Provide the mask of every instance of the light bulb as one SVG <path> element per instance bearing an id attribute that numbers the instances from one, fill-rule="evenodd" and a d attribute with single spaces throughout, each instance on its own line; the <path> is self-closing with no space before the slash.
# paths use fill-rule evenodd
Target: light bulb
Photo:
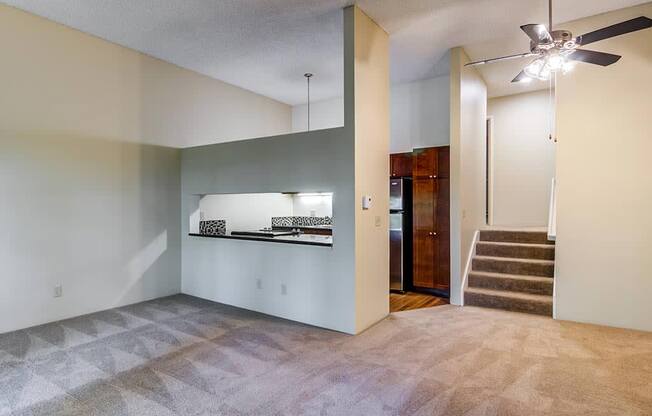
<path id="1" fill-rule="evenodd" d="M 565 63 L 565 60 L 563 56 L 559 55 L 552 55 L 548 57 L 546 61 L 547 65 L 551 71 L 555 71 L 561 69 Z"/>
<path id="2" fill-rule="evenodd" d="M 539 73 L 539 74 L 538 78 L 541 80 L 546 81 L 550 79 L 551 70 L 550 69 L 547 65 L 542 68 L 542 69 Z"/>
<path id="3" fill-rule="evenodd" d="M 565 62 L 562 67 L 562 72 L 565 73 L 572 71 L 575 65 L 571 62 Z"/>
<path id="4" fill-rule="evenodd" d="M 540 58 L 535 60 L 529 64 L 525 67 L 524 71 L 528 77 L 533 78 L 539 78 L 539 74 L 542 69 L 544 65 L 544 61 Z"/>

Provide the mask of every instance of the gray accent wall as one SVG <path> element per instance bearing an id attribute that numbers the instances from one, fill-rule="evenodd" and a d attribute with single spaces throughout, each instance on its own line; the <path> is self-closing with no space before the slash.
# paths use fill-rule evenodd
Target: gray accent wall
<path id="1" fill-rule="evenodd" d="M 353 333 L 355 329 L 355 279 L 354 262 L 355 226 L 354 222 L 353 141 L 344 128 L 322 130 L 184 149 L 181 153 L 182 231 L 182 291 L 187 294 L 331 329 Z M 189 236 L 190 219 L 197 208 L 200 194 L 279 192 L 285 191 L 333 192 L 333 232 L 334 243 L 332 248 L 248 241 L 215 239 Z"/>

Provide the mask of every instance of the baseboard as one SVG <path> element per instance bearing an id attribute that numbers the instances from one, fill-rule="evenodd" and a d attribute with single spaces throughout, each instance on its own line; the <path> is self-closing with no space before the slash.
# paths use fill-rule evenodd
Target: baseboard
<path id="1" fill-rule="evenodd" d="M 556 272 L 557 268 L 556 266 L 557 264 L 555 262 L 555 267 L 553 275 L 553 291 L 552 300 L 553 304 L 552 309 L 552 318 L 556 320 L 557 318 L 556 291 L 557 283 Z"/>
<path id="2" fill-rule="evenodd" d="M 474 237 L 468 254 L 463 276 L 463 280 L 460 289 L 461 293 L 460 294 L 460 298 L 461 302 L 460 306 L 464 306 L 464 294 L 468 279 L 468 275 L 471 269 L 472 261 L 473 256 L 475 252 L 476 245 L 479 240 L 480 230 L 475 230 Z"/>

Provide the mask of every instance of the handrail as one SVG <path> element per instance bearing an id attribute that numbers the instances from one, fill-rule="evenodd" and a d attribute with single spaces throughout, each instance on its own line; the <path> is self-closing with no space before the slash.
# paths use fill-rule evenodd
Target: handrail
<path id="1" fill-rule="evenodd" d="M 548 239 L 554 241 L 556 238 L 556 206 L 557 202 L 556 189 L 556 183 L 555 178 L 552 178 L 551 184 L 550 199 L 549 209 L 548 228 L 547 233 Z"/>

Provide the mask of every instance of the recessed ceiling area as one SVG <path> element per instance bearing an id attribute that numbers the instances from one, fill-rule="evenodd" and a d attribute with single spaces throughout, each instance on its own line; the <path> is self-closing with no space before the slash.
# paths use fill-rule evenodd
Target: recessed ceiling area
<path id="1" fill-rule="evenodd" d="M 218 1 L 196 0 L 4 0 L 5 3 L 113 42 L 291 105 L 306 103 L 305 72 L 315 73 L 311 83 L 311 100 L 320 100 L 341 96 L 343 87 L 342 54 L 342 8 L 354 2 L 347 0 L 226 0 Z M 394 84 L 434 77 L 447 69 L 438 68 L 437 63 L 449 48 L 464 45 L 472 60 L 509 54 L 527 50 L 529 43 L 518 27 L 526 23 L 544 23 L 547 19 L 547 0 L 403 0 L 399 1 L 362 0 L 355 2 L 391 35 L 391 77 Z M 555 24 L 646 2 L 638 0 L 560 0 L 555 3 Z M 526 89 L 537 89 L 537 85 L 521 86 L 505 85 L 499 77 L 492 76 L 488 82 L 489 94 L 493 96 L 519 92 Z M 516 63 L 495 64 L 511 74 Z"/>

